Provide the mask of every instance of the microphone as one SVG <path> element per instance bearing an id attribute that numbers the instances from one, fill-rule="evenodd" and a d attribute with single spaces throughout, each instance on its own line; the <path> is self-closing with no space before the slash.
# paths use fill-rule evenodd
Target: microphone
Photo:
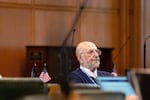
<path id="1" fill-rule="evenodd" d="M 144 70 L 146 67 L 146 41 L 150 38 L 150 34 L 146 39 L 145 37 L 144 44 Z"/>
<path id="2" fill-rule="evenodd" d="M 73 46 L 74 42 L 74 37 L 76 30 L 74 27 L 73 31 L 72 35 L 73 33 L 72 38 L 72 43 L 71 43 Z"/>

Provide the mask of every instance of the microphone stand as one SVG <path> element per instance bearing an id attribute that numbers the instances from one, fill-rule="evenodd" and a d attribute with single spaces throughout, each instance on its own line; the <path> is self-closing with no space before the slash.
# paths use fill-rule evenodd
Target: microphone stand
<path id="1" fill-rule="evenodd" d="M 119 48 L 119 52 L 118 53 L 113 59 L 114 62 L 120 55 L 122 51 L 126 46 L 131 38 L 131 36 L 128 36 L 128 37 L 121 47 Z M 114 68 L 114 64 L 113 62 L 113 66 Z"/>
<path id="2" fill-rule="evenodd" d="M 75 32 L 75 27 L 79 20 L 82 13 L 84 9 L 84 7 L 86 4 L 88 0 L 84 0 L 81 6 L 80 7 L 79 11 L 76 15 L 75 19 L 69 32 L 66 36 L 62 44 L 62 46 L 65 46 L 72 32 Z"/>
<path id="3" fill-rule="evenodd" d="M 58 70 L 59 76 L 58 74 L 59 79 L 58 81 L 61 87 L 62 93 L 63 91 L 65 95 L 68 96 L 70 91 L 70 89 L 69 85 L 67 81 L 67 75 L 69 71 L 69 60 L 70 58 L 68 56 L 68 51 L 66 49 L 66 45 L 69 38 L 72 33 L 73 33 L 73 38 L 74 36 L 74 34 L 76 30 L 75 31 L 75 27 L 78 22 L 82 12 L 83 12 L 84 7 L 88 0 L 84 0 L 81 6 L 80 7 L 79 11 L 76 15 L 75 19 L 70 30 L 63 41 L 62 46 L 62 47 L 59 54 L 58 53 L 59 63 L 60 61 L 58 68 L 59 66 Z M 72 42 L 73 44 L 73 39 Z M 63 61 L 64 60 L 66 61 Z"/>
<path id="4" fill-rule="evenodd" d="M 148 36 L 144 41 L 144 70 L 146 67 L 146 44 L 147 38 L 148 40 L 150 36 Z"/>

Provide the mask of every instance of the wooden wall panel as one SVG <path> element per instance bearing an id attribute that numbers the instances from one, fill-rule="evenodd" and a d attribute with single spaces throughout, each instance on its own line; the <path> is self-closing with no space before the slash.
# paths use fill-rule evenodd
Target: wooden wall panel
<path id="1" fill-rule="evenodd" d="M 1 13 L 0 20 L 0 34 L 1 32 L 0 41 L 1 39 L 0 45 L 3 46 L 22 46 L 23 44 L 30 43 L 31 41 L 31 39 L 27 37 L 30 37 L 31 35 L 31 11 L 29 10 L 12 9 L 7 8 L 3 8 L 3 10 L 1 7 L 0 12 Z"/>
<path id="2" fill-rule="evenodd" d="M 36 5 L 37 4 L 38 4 L 42 5 L 40 4 L 44 5 L 50 5 L 57 6 L 55 5 L 60 6 L 73 6 L 77 5 L 77 1 L 79 0 L 35 0 Z"/>
<path id="3" fill-rule="evenodd" d="M 89 40 L 94 42 L 98 45 L 96 46 L 103 47 L 111 47 L 115 48 L 115 45 L 114 45 L 112 36 L 114 35 L 118 35 L 119 33 L 118 25 L 119 23 L 119 16 L 116 12 L 116 14 L 108 13 L 84 13 L 81 20 L 81 32 L 82 34 L 80 35 L 81 40 Z"/>
<path id="4" fill-rule="evenodd" d="M 36 20 L 35 24 L 36 22 L 35 31 L 36 29 L 35 35 L 36 33 L 35 38 L 35 45 L 54 45 L 58 46 L 59 45 L 61 46 L 64 40 L 69 33 L 71 29 L 75 19 L 75 13 L 73 12 L 57 11 L 36 11 L 36 19 L 34 20 Z M 68 40 L 72 37 L 70 36 Z M 69 34 L 72 34 L 73 30 L 72 32 Z"/>
<path id="5" fill-rule="evenodd" d="M 30 10 L 14 9 L 5 8 L 1 8 L 0 11 L 0 74 L 2 74 L 4 76 L 21 76 L 23 69 L 25 66 L 25 45 L 30 44 L 31 42 L 31 12 Z"/>
<path id="6" fill-rule="evenodd" d="M 127 55 L 133 58 L 129 60 L 128 61 L 130 65 L 127 67 L 134 68 L 143 68 L 143 60 L 142 56 L 143 58 L 142 54 L 143 56 L 142 48 L 143 50 L 142 38 L 143 38 L 142 36 L 143 32 L 141 32 L 141 21 L 142 23 L 141 18 L 142 14 L 141 7 L 141 0 L 133 0 L 132 2 L 129 0 L 130 2 L 130 6 L 131 10 L 129 12 L 129 23 L 130 21 L 129 26 L 131 27 L 129 27 L 131 38 L 129 43 L 130 45 L 129 50 L 131 51 L 128 54 L 130 55 Z M 133 5 L 131 8 L 131 4 Z"/>
<path id="7" fill-rule="evenodd" d="M 0 2 L 7 3 L 24 3 L 31 4 L 32 0 L 0 0 Z"/>
<path id="8" fill-rule="evenodd" d="M 87 0 L 87 2 L 85 6 L 89 8 L 94 8 L 99 9 L 104 8 L 117 9 L 119 8 L 119 2 L 121 1 L 117 0 L 93 0 L 95 1 L 91 0 Z M 81 3 L 84 3 L 82 2 L 86 0 L 80 0 Z"/>
<path id="9" fill-rule="evenodd" d="M 21 47 L 17 46 L 19 47 L 10 46 L 12 47 L 2 47 L 1 45 L 0 49 L 0 53 L 1 57 L 0 61 L 1 59 L 0 64 L 0 74 L 4 77 L 20 77 L 24 75 L 22 73 L 26 70 L 24 70 L 26 66 L 25 65 L 25 50 L 23 46 Z"/>

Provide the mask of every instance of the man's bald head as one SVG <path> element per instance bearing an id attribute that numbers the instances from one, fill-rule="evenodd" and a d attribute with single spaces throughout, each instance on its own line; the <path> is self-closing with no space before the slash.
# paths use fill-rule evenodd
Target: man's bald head
<path id="1" fill-rule="evenodd" d="M 88 41 L 82 41 L 84 42 L 80 42 L 77 46 L 76 51 L 76 55 L 78 55 L 83 52 L 87 51 L 88 49 L 93 48 L 97 49 L 96 45 L 92 42 Z"/>

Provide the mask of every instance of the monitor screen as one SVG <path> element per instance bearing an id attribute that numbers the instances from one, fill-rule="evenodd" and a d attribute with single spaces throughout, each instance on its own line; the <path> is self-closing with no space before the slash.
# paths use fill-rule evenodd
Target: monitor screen
<path id="1" fill-rule="evenodd" d="M 127 96 L 134 94 L 135 94 L 134 88 L 132 86 L 130 82 L 129 82 L 127 77 L 98 77 L 97 80 L 98 78 L 98 83 L 99 83 L 102 90 L 107 91 L 117 91 L 122 92 Z"/>
<path id="2" fill-rule="evenodd" d="M 141 100 L 150 100 L 150 94 L 149 96 L 150 90 L 150 70 L 147 70 L 143 71 L 136 71 L 134 74 L 135 77 L 137 81 L 137 83 L 135 81 L 134 84 L 135 85 L 138 83 L 138 87 L 136 88 L 136 92 L 138 92 L 140 97 L 143 99 Z"/>

